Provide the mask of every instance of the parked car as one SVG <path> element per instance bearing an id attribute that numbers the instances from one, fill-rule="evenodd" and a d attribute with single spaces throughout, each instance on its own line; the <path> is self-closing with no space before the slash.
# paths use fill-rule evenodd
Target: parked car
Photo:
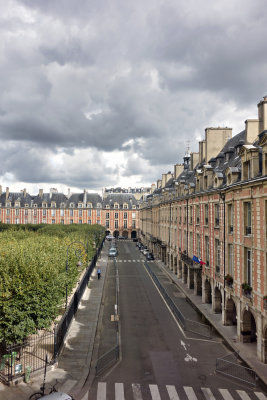
<path id="1" fill-rule="evenodd" d="M 136 245 L 140 251 L 142 245 L 139 241 Z"/>
<path id="2" fill-rule="evenodd" d="M 118 253 L 117 249 L 113 247 L 114 248 L 110 248 L 108 254 L 109 257 L 116 257 Z"/>
<path id="3" fill-rule="evenodd" d="M 110 241 L 116 238 L 113 237 L 113 235 L 107 235 L 106 238 L 109 242 Z"/>
<path id="4" fill-rule="evenodd" d="M 138 238 L 133 238 L 133 242 L 138 242 Z"/>
<path id="5" fill-rule="evenodd" d="M 146 254 L 146 259 L 149 260 L 154 260 L 154 256 L 153 253 L 149 252 Z"/>
<path id="6" fill-rule="evenodd" d="M 69 395 L 65 393 L 61 392 L 54 392 L 50 394 L 42 397 L 42 399 L 49 400 L 73 400 L 73 398 Z"/>
<path id="7" fill-rule="evenodd" d="M 123 236 L 118 236 L 118 239 L 121 240 L 122 240 L 126 238 Z"/>
<path id="8" fill-rule="evenodd" d="M 150 251 L 146 248 L 145 247 L 142 251 L 142 252 L 146 257 L 146 254 L 150 253 L 148 252 Z"/>

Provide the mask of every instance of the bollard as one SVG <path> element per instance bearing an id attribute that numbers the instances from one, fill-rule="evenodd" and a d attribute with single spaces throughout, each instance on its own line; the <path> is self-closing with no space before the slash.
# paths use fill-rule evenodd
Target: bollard
<path id="1" fill-rule="evenodd" d="M 27 366 L 25 369 L 25 383 L 29 383 L 30 380 L 31 366 Z"/>

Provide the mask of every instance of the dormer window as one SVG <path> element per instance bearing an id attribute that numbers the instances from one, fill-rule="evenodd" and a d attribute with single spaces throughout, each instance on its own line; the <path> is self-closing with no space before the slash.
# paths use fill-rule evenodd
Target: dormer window
<path id="1" fill-rule="evenodd" d="M 74 208 L 74 203 L 70 203 L 70 207 L 73 208 Z"/>
<path id="2" fill-rule="evenodd" d="M 61 203 L 60 206 L 60 208 L 65 208 L 65 203 Z"/>
<path id="3" fill-rule="evenodd" d="M 244 162 L 243 165 L 243 180 L 247 180 L 250 179 L 251 175 L 250 166 L 250 161 L 246 161 L 248 162 Z"/>
<path id="4" fill-rule="evenodd" d="M 29 207 L 29 204 L 27 203 L 25 203 L 24 207 Z"/>
<path id="5" fill-rule="evenodd" d="M 119 204 L 117 203 L 115 203 L 114 206 L 115 209 L 118 209 L 119 208 Z"/>
<path id="6" fill-rule="evenodd" d="M 19 207 L 20 205 L 20 203 L 19 202 L 15 202 L 15 207 Z"/>
<path id="7" fill-rule="evenodd" d="M 123 206 L 124 209 L 127 209 L 128 208 L 128 204 L 126 203 L 124 203 Z"/>
<path id="8" fill-rule="evenodd" d="M 82 208 L 83 204 L 82 203 L 78 203 L 78 208 Z"/>
<path id="9" fill-rule="evenodd" d="M 47 203 L 42 203 L 42 207 L 45 208 L 47 208 Z"/>
<path id="10" fill-rule="evenodd" d="M 37 204 L 35 202 L 34 207 L 37 208 Z"/>
<path id="11" fill-rule="evenodd" d="M 56 203 L 54 202 L 51 203 L 51 208 L 56 208 Z"/>
<path id="12" fill-rule="evenodd" d="M 101 208 L 101 206 L 102 208 L 101 203 L 97 203 L 97 208 Z"/>
<path id="13" fill-rule="evenodd" d="M 230 173 L 227 175 L 227 185 L 231 185 L 232 181 L 232 177 Z"/>
<path id="14" fill-rule="evenodd" d="M 110 207 L 108 203 L 106 206 L 106 209 L 109 209 Z"/>
<path id="15" fill-rule="evenodd" d="M 136 206 L 134 205 L 131 207 L 134 209 L 136 209 Z"/>
<path id="16" fill-rule="evenodd" d="M 92 203 L 87 203 L 87 207 L 90 208 L 92 208 Z"/>

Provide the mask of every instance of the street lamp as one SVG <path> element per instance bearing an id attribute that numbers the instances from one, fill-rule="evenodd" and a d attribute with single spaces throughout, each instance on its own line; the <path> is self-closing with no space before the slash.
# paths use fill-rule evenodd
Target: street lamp
<path id="1" fill-rule="evenodd" d="M 86 251 L 84 243 L 83 243 L 79 241 L 73 241 L 67 246 L 66 263 L 66 275 L 68 272 L 68 256 L 69 246 L 70 248 L 73 244 L 77 244 L 82 245 L 82 246 L 84 249 Z M 67 281 L 66 284 L 66 294 L 65 309 L 67 308 L 68 302 L 68 292 Z M 81 250 L 76 248 L 75 250 L 75 254 L 79 259 L 81 256 Z M 83 263 L 79 260 L 77 263 L 77 267 L 81 266 L 82 264 Z M 87 253 L 88 255 L 88 252 Z"/>

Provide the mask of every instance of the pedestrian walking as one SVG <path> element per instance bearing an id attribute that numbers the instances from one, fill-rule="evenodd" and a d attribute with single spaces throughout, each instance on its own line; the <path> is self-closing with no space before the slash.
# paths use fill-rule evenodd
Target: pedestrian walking
<path id="1" fill-rule="evenodd" d="M 99 267 L 97 271 L 98 279 L 99 280 L 101 276 L 101 270 Z"/>

